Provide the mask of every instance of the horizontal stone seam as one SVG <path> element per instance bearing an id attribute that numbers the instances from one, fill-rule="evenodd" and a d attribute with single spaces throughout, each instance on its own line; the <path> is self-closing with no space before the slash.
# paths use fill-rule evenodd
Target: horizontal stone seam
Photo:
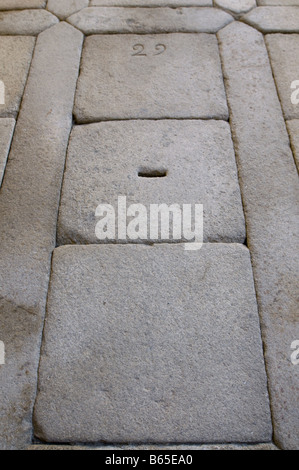
<path id="1" fill-rule="evenodd" d="M 227 24 L 222 27 L 219 28 L 216 32 L 194 31 L 193 30 L 187 31 L 170 31 L 164 32 L 166 31 L 160 32 L 143 32 L 145 33 L 139 32 L 121 32 L 117 31 L 113 32 L 91 32 L 93 33 L 84 32 L 72 23 L 68 21 L 70 17 L 69 16 L 65 21 L 66 22 L 73 27 L 82 33 L 86 37 L 95 36 L 110 35 L 108 36 L 119 35 L 145 36 L 148 35 L 161 35 L 186 34 L 186 35 L 191 34 L 198 34 L 213 35 L 213 36 L 219 32 L 226 27 L 227 27 Z M 233 17 L 232 20 L 230 24 L 232 24 L 235 20 Z"/>
<path id="2" fill-rule="evenodd" d="M 189 9 L 193 8 L 194 9 L 202 9 L 219 10 L 223 11 L 225 9 L 217 6 L 207 6 L 185 5 L 179 5 L 175 6 L 163 5 L 158 6 L 146 5 L 141 5 L 136 7 L 128 5 L 119 6 L 113 5 L 114 6 L 106 5 L 91 5 L 89 6 L 81 9 L 76 12 L 77 13 L 83 10 L 85 10 L 91 8 L 107 8 L 112 9 L 116 8 L 120 9 L 134 9 L 139 10 L 144 9 L 142 10 L 151 9 L 161 9 L 178 10 L 184 8 Z"/>
<path id="3" fill-rule="evenodd" d="M 209 446 L 213 447 L 218 446 L 238 446 L 243 447 L 247 446 L 254 447 L 258 445 L 273 445 L 277 446 L 274 441 L 270 441 L 266 440 L 265 441 L 249 442 L 241 442 L 236 441 L 232 442 L 202 442 L 192 443 L 178 441 L 168 442 L 167 443 L 156 441 L 158 442 L 147 442 L 147 441 L 135 443 L 134 441 L 130 442 L 117 442 L 113 441 L 109 442 L 98 441 L 86 442 L 56 442 L 44 443 L 37 438 L 33 437 L 32 445 L 43 446 L 49 446 L 86 447 L 100 447 L 102 451 L 107 447 L 113 446 L 117 447 L 121 446 L 125 447 L 129 447 L 133 446 L 137 448 L 145 446 L 160 447 L 164 446 L 166 450 L 167 449 L 173 446 L 179 446 L 190 447 L 190 451 L 194 447 L 205 446 Z"/>
<path id="4" fill-rule="evenodd" d="M 208 118 L 197 118 L 193 117 L 187 118 L 163 117 L 159 118 L 140 118 L 114 119 L 108 118 L 110 119 L 95 120 L 77 121 L 74 116 L 75 123 L 74 121 L 74 126 L 83 126 L 95 124 L 114 122 L 140 121 L 220 121 L 228 123 L 230 119 L 225 119 L 216 117 Z"/>
<path id="5" fill-rule="evenodd" d="M 156 247 L 168 245 L 173 246 L 173 245 L 182 246 L 186 244 L 190 245 L 195 242 L 181 241 L 171 241 L 164 240 L 160 242 L 153 242 L 149 240 L 131 241 L 118 242 L 110 241 L 99 243 L 86 243 L 88 242 L 79 243 L 75 241 L 70 237 L 67 237 L 69 241 L 65 243 L 61 243 L 57 244 L 56 248 L 69 247 L 93 247 L 116 246 L 147 246 L 151 247 L 158 246 Z M 225 241 L 214 242 L 208 241 L 203 243 L 202 245 L 238 245 L 248 247 L 246 238 L 245 243 L 237 242 L 238 241 L 224 242 Z"/>
<path id="6" fill-rule="evenodd" d="M 47 9 L 45 5 L 44 7 L 40 7 L 28 8 L 30 7 L 24 8 L 18 8 L 13 10 L 9 9 L 9 10 L 0 8 L 0 13 L 9 12 L 17 12 L 26 11 L 31 10 L 29 11 L 36 10 L 45 10 Z"/>

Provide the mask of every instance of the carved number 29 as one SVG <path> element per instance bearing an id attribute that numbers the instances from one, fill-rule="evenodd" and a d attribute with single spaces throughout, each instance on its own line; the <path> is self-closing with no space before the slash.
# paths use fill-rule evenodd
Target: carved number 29
<path id="1" fill-rule="evenodd" d="M 131 55 L 133 56 L 146 56 L 149 54 L 145 53 L 145 48 L 143 44 L 136 44 L 133 46 L 133 50 L 136 52 Z M 154 53 L 155 56 L 163 54 L 166 50 L 166 46 L 163 44 L 157 44 L 155 47 L 156 53 Z"/>

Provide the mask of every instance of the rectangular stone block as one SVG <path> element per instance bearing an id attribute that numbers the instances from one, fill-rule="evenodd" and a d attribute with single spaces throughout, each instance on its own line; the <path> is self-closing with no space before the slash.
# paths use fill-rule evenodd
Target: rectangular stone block
<path id="1" fill-rule="evenodd" d="M 12 10 L 34 8 L 32 9 L 38 8 L 42 8 L 46 6 L 46 0 L 0 0 L 0 10 Z"/>
<path id="2" fill-rule="evenodd" d="M 256 0 L 214 0 L 215 7 L 219 7 L 238 15 L 243 14 L 249 11 L 257 6 L 256 4 Z"/>
<path id="3" fill-rule="evenodd" d="M 299 119 L 299 34 L 272 34 L 266 36 L 266 42 L 277 87 L 285 118 L 286 119 Z"/>
<path id="4" fill-rule="evenodd" d="M 299 6 L 299 0 L 257 0 L 258 5 L 261 6 Z"/>
<path id="5" fill-rule="evenodd" d="M 16 117 L 18 112 L 26 81 L 30 65 L 35 42 L 35 38 L 31 37 L 16 37 L 0 36 L 0 62 L 1 66 L 0 71 L 0 93 L 1 97 L 0 102 L 0 117 Z"/>
<path id="6" fill-rule="evenodd" d="M 35 36 L 59 22 L 58 18 L 45 9 L 30 9 L 29 10 L 11 11 L 0 12 L 0 35 L 16 35 Z"/>
<path id="7" fill-rule="evenodd" d="M 8 156 L 9 151 L 15 125 L 15 120 L 8 118 L 6 119 L 0 119 L 0 186 L 1 188 L 4 173 Z"/>
<path id="8" fill-rule="evenodd" d="M 213 0 L 91 0 L 90 6 L 119 6 L 142 7 L 144 6 L 149 7 L 170 7 L 193 6 L 203 6 L 207 7 L 209 6 L 213 7 Z"/>
<path id="9" fill-rule="evenodd" d="M 87 35 L 96 34 L 126 33 L 141 34 L 170 33 L 215 33 L 228 24 L 233 21 L 233 17 L 229 14 L 222 10 L 214 8 L 191 7 L 173 8 L 155 8 L 105 7 L 88 7 L 70 16 L 67 21 Z"/>
<path id="10" fill-rule="evenodd" d="M 219 242 L 244 242 L 246 236 L 244 218 L 233 147 L 228 123 L 217 121 L 139 121 L 102 123 L 75 127 L 71 136 L 63 185 L 58 226 L 58 244 L 73 244 L 100 243 L 95 234 L 96 224 L 101 220 L 94 215 L 99 204 L 109 204 L 113 206 L 118 222 L 121 217 L 118 207 L 118 196 L 127 196 L 127 208 L 132 204 L 142 204 L 146 207 L 149 225 L 150 204 L 178 204 L 182 210 L 183 204 L 204 204 L 204 240 Z M 150 242 L 167 241 L 163 237 L 153 238 L 148 229 L 145 238 Z M 125 236 L 125 240 L 117 240 L 121 243 L 136 243 L 141 242 Z M 183 236 L 176 241 L 187 241 Z M 131 221 L 133 217 L 128 217 L 127 222 Z"/>
<path id="11" fill-rule="evenodd" d="M 196 443 L 267 442 L 271 440 L 271 422 L 256 300 L 249 251 L 242 245 L 207 244 L 199 251 L 186 253 L 181 246 L 114 246 L 62 247 L 55 250 L 39 376 L 38 392 L 35 407 L 35 436 L 49 442 L 86 442 Z"/>
<path id="12" fill-rule="evenodd" d="M 283 449 L 299 449 L 299 367 L 293 364 L 291 359 L 293 342 L 299 338 L 298 298 L 299 276 L 299 248 L 298 231 L 299 209 L 299 193 L 298 174 L 290 147 L 290 143 L 275 86 L 263 35 L 254 29 L 237 21 L 219 33 L 220 47 L 231 113 L 230 120 L 234 137 L 241 190 L 245 213 L 247 232 L 247 242 L 251 253 L 264 342 L 274 427 L 275 442 Z"/>
<path id="13" fill-rule="evenodd" d="M 199 118 L 210 118 L 229 119 L 216 37 L 204 34 L 168 34 L 151 36 L 129 35 L 108 35 L 88 37 L 85 42 L 82 60 L 81 73 L 79 78 L 74 111 L 77 122 L 84 123 L 103 120 L 128 119 Z"/>
<path id="14" fill-rule="evenodd" d="M 293 152 L 297 167 L 299 170 L 299 120 L 294 120 L 290 121 L 287 121 L 287 126 L 289 133 Z"/>
<path id="15" fill-rule="evenodd" d="M 275 8 L 268 6 L 263 7 L 258 7 L 252 10 L 241 19 L 265 34 L 268 33 L 299 33 L 299 9 L 295 6 L 276 6 Z"/>

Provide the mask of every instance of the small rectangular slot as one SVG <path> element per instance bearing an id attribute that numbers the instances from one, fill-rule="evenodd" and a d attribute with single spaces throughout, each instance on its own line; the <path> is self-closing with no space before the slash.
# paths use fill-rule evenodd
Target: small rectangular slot
<path id="1" fill-rule="evenodd" d="M 167 176 L 167 171 L 165 170 L 144 169 L 143 169 L 139 171 L 138 172 L 138 177 L 145 178 L 162 178 Z"/>

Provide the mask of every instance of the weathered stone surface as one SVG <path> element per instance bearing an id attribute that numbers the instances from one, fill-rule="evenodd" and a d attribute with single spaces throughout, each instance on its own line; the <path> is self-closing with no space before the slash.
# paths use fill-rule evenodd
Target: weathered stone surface
<path id="1" fill-rule="evenodd" d="M 299 6 L 299 0 L 257 0 L 258 5 L 261 6 Z"/>
<path id="2" fill-rule="evenodd" d="M 46 6 L 46 0 L 0 0 L 0 10 L 15 10 L 22 9 L 20 10 L 31 8 L 42 8 Z"/>
<path id="3" fill-rule="evenodd" d="M 78 83 L 74 113 L 78 123 L 83 123 L 111 119 L 158 118 L 211 118 L 228 119 L 228 112 L 216 37 L 211 35 L 177 34 L 147 36 L 133 35 L 115 35 L 93 36 L 86 39 L 83 52 L 81 71 Z"/>
<path id="4" fill-rule="evenodd" d="M 250 25 L 256 28 L 264 33 L 273 33 L 277 32 L 288 33 L 299 33 L 299 8 L 291 6 L 282 7 L 278 6 L 274 8 L 270 7 L 259 7 L 254 9 L 245 15 L 242 19 Z"/>
<path id="5" fill-rule="evenodd" d="M 10 37 L 0 36 L 0 62 L 1 66 L 0 73 L 0 79 L 3 83 L 2 88 L 4 88 L 4 101 L 0 100 L 0 117 L 16 117 L 18 112 L 25 85 L 35 43 L 35 38 L 31 37 Z"/>
<path id="6" fill-rule="evenodd" d="M 294 81 L 298 80 L 297 88 L 299 88 L 299 34 L 272 34 L 266 36 L 266 42 L 277 87 L 285 118 L 288 119 L 299 119 L 299 103 L 293 105 L 291 98 L 294 91 L 299 97 L 299 93 L 290 87 Z"/>
<path id="7" fill-rule="evenodd" d="M 1 340 L 6 344 L 6 365 L 0 368 L 0 393 L 1 397 L 0 422 L 0 449 L 21 448 L 30 444 L 32 426 L 31 421 L 32 408 L 35 395 L 41 336 L 50 270 L 51 253 L 55 245 L 56 223 L 62 177 L 69 134 L 72 124 L 72 110 L 83 37 L 81 33 L 66 23 L 62 23 L 44 32 L 38 37 L 34 56 L 29 75 L 0 195 L 0 322 Z"/>
<path id="8" fill-rule="evenodd" d="M 289 132 L 292 148 L 296 163 L 298 170 L 299 168 L 299 120 L 293 120 L 291 121 L 287 121 L 287 127 Z"/>
<path id="9" fill-rule="evenodd" d="M 240 14 L 245 13 L 252 9 L 252 8 L 256 7 L 256 0 L 215 0 L 215 6 L 217 6 L 225 9 L 233 13 Z"/>
<path id="10" fill-rule="evenodd" d="M 8 155 L 10 147 L 12 137 L 15 125 L 15 120 L 8 118 L 6 119 L 0 119 L 0 186 L 1 188 L 4 173 Z"/>
<path id="11" fill-rule="evenodd" d="M 180 32 L 198 33 L 199 32 L 214 33 L 234 20 L 227 12 L 212 8 L 181 8 L 177 9 L 173 8 L 127 8 L 91 7 L 80 11 L 69 17 L 68 21 L 87 35 L 93 34 L 110 33 L 127 33 L 144 34 Z"/>
<path id="12" fill-rule="evenodd" d="M 228 445 L 222 444 L 217 445 L 166 445 L 162 446 L 154 445 L 149 446 L 143 445 L 133 445 L 111 446 L 94 446 L 56 445 L 32 445 L 26 450 L 33 451 L 74 451 L 105 451 L 132 450 L 136 451 L 145 450 L 150 450 L 155 451 L 157 450 L 174 451 L 178 450 L 183 451 L 191 450 L 198 451 L 222 451 L 226 450 L 230 451 L 234 450 L 241 451 L 275 451 L 280 450 L 273 444 L 242 445 L 234 444 Z"/>
<path id="13" fill-rule="evenodd" d="M 46 29 L 49 28 L 59 22 L 58 18 L 49 12 L 45 10 L 41 9 L 31 9 L 33 10 L 12 11 L 0 12 L 0 35 L 37 35 Z"/>
<path id="14" fill-rule="evenodd" d="M 162 442 L 262 442 L 271 440 L 271 424 L 258 315 L 249 252 L 243 245 L 207 244 L 199 251 L 187 254 L 180 245 L 140 246 L 108 246 L 62 247 L 55 250 L 48 302 L 48 310 L 41 359 L 37 400 L 35 406 L 35 435 L 43 440 L 53 442 Z"/>
<path id="15" fill-rule="evenodd" d="M 220 46 L 231 113 L 231 122 L 237 156 L 241 188 L 247 225 L 247 237 L 253 264 L 267 363 L 275 437 L 276 442 L 285 449 L 299 449 L 299 411 L 298 407 L 299 387 L 299 368 L 291 363 L 291 343 L 299 338 L 298 305 L 298 272 L 299 260 L 298 231 L 299 193 L 298 176 L 290 146 L 263 37 L 260 33 L 246 25 L 236 22 L 219 33 Z"/>
<path id="16" fill-rule="evenodd" d="M 84 8 L 88 7 L 89 3 L 89 0 L 48 0 L 47 7 L 48 10 L 53 13 L 59 18 L 63 20 L 64 19 L 65 19 L 69 16 L 83 9 Z"/>
<path id="17" fill-rule="evenodd" d="M 98 204 L 111 204 L 117 210 L 117 196 L 127 196 L 127 206 L 133 204 L 143 204 L 149 212 L 149 204 L 179 204 L 182 209 L 182 204 L 204 204 L 204 241 L 237 242 L 243 243 L 246 237 L 243 211 L 236 168 L 234 152 L 228 123 L 220 121 L 134 121 L 102 123 L 75 127 L 71 137 L 63 186 L 58 227 L 58 244 L 89 243 L 98 243 L 95 233 L 95 228 L 99 218 L 94 216 Z M 167 176 L 162 178 L 146 178 L 138 176 L 139 169 L 167 171 Z M 153 242 L 161 241 L 161 237 L 152 239 L 148 234 L 149 240 Z"/>
<path id="18" fill-rule="evenodd" d="M 186 6 L 213 6 L 213 0 L 91 0 L 90 6 L 128 6 L 139 7 L 146 6 L 157 7 L 164 6 L 164 7 L 168 6 L 172 7 L 177 6 L 177 7 Z"/>

